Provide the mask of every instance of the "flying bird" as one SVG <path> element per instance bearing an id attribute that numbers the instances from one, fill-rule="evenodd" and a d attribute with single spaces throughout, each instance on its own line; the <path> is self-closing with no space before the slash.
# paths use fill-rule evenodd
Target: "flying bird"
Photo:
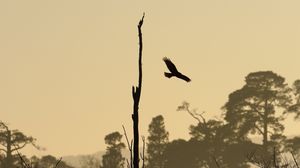
<path id="1" fill-rule="evenodd" d="M 191 80 L 191 79 L 179 72 L 176 67 L 169 58 L 165 57 L 164 56 L 163 60 L 166 64 L 168 69 L 169 69 L 170 73 L 166 72 L 164 72 L 164 75 L 168 78 L 170 78 L 174 76 L 183 80 L 187 82 L 190 82 Z"/>

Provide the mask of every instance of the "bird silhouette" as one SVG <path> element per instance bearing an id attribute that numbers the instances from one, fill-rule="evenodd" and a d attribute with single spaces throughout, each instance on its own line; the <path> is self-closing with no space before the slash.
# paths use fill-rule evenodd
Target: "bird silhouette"
<path id="1" fill-rule="evenodd" d="M 164 75 L 168 78 L 170 78 L 174 76 L 187 82 L 190 82 L 191 80 L 190 78 L 184 75 L 178 71 L 176 67 L 169 58 L 165 57 L 164 56 L 163 60 L 166 64 L 168 69 L 169 69 L 170 73 L 166 72 L 164 72 Z"/>

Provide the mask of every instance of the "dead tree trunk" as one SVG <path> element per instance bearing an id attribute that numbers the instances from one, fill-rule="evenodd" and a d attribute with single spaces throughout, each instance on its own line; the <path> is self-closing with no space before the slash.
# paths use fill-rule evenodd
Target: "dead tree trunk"
<path id="1" fill-rule="evenodd" d="M 142 33 L 141 28 L 143 24 L 144 14 L 142 18 L 139 22 L 138 26 L 139 46 L 139 59 L 138 63 L 139 67 L 139 73 L 138 86 L 135 87 L 134 85 L 132 88 L 132 94 L 134 103 L 133 106 L 133 112 L 132 116 L 133 124 L 134 142 L 133 147 L 133 168 L 139 168 L 139 114 L 138 112 L 139 108 L 139 104 L 141 92 L 142 84 L 142 51 L 143 47 L 142 38 Z"/>

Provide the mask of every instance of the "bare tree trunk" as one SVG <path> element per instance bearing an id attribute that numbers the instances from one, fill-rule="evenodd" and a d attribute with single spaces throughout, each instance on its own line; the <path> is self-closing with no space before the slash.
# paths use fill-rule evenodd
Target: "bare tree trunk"
<path id="1" fill-rule="evenodd" d="M 139 108 L 139 104 L 141 92 L 142 84 L 142 50 L 143 46 L 142 41 L 142 33 L 141 28 L 143 24 L 144 14 L 142 18 L 139 22 L 138 27 L 139 45 L 139 63 L 138 61 L 139 69 L 139 78 L 138 85 L 137 87 L 133 86 L 132 89 L 132 94 L 134 102 L 133 108 L 133 112 L 132 116 L 133 122 L 134 142 L 133 147 L 133 167 L 135 168 L 139 168 L 139 124 L 139 114 L 138 112 Z"/>

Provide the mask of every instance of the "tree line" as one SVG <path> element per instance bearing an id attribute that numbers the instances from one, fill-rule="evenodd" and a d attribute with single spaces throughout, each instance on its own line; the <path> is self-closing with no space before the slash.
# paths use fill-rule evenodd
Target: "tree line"
<path id="1" fill-rule="evenodd" d="M 177 139 L 170 141 L 168 137 L 169 133 L 165 128 L 163 115 L 155 116 L 149 125 L 146 149 L 145 164 L 145 168 L 180 168 L 184 167 L 193 168 L 207 167 L 238 168 L 247 168 L 253 165 L 264 168 L 299 167 L 297 161 L 300 156 L 300 137 L 287 137 L 284 133 L 285 127 L 283 121 L 291 114 L 295 120 L 300 119 L 300 80 L 297 80 L 290 86 L 286 83 L 285 78 L 271 71 L 260 71 L 249 73 L 245 78 L 245 83 L 241 88 L 236 90 L 229 94 L 228 100 L 221 109 L 220 115 L 221 119 L 206 119 L 203 114 L 192 108 L 188 102 L 183 102 L 176 110 L 185 112 L 198 121 L 196 125 L 191 125 L 189 129 L 190 139 L 186 140 L 182 139 Z M 118 142 L 113 145 L 108 143 L 107 153 L 102 160 L 102 168 L 116 168 L 131 167 L 125 159 L 121 157 L 121 150 L 125 148 L 125 144 L 121 142 L 122 134 L 115 132 L 108 136 L 118 135 Z M 112 146 L 118 147 L 118 155 L 114 154 L 110 151 Z M 261 139 L 261 143 L 254 142 L 251 138 L 253 135 Z M 114 164 L 107 164 L 111 158 L 118 158 L 113 160 Z M 288 157 L 282 157 L 284 152 Z"/>
<path id="2" fill-rule="evenodd" d="M 155 116 L 149 125 L 148 130 L 149 134 L 146 139 L 145 151 L 145 156 L 141 155 L 141 158 L 144 163 L 142 168 L 180 168 L 185 167 L 190 168 L 211 167 L 234 168 L 248 168 L 252 164 L 262 168 L 299 167 L 297 161 L 300 157 L 300 137 L 287 137 L 284 133 L 285 127 L 283 123 L 289 115 L 293 116 L 295 120 L 300 119 L 300 80 L 296 80 L 291 86 L 286 83 L 285 78 L 271 71 L 260 71 L 249 73 L 245 78 L 245 83 L 241 88 L 236 90 L 229 94 L 228 99 L 221 108 L 220 119 L 207 119 L 204 114 L 192 108 L 188 102 L 184 102 L 176 109 L 188 114 L 196 120 L 198 124 L 190 125 L 189 131 L 190 137 L 188 140 L 182 139 L 169 140 L 169 132 L 165 129 L 164 118 L 162 115 Z M 35 142 L 35 138 L 25 135 L 18 130 L 10 130 L 4 122 L 0 122 L 0 168 L 13 168 L 22 167 L 22 163 L 30 163 L 31 168 L 54 168 L 59 161 L 59 167 L 72 168 L 64 162 L 50 155 L 39 158 L 34 156 L 28 159 L 18 151 L 27 145 L 32 145 L 38 149 L 41 149 Z M 116 131 L 105 136 L 104 140 L 107 146 L 106 151 L 100 162 L 100 158 L 87 157 L 82 160 L 82 168 L 132 168 L 130 158 L 125 158 L 122 154 L 122 150 L 125 150 L 127 146 L 132 146 L 132 142 L 128 142 L 127 138 L 127 145 L 122 141 L 123 135 Z M 262 143 L 257 143 L 250 138 L 254 135 L 260 137 Z M 289 159 L 282 157 L 282 153 L 289 155 Z"/>

